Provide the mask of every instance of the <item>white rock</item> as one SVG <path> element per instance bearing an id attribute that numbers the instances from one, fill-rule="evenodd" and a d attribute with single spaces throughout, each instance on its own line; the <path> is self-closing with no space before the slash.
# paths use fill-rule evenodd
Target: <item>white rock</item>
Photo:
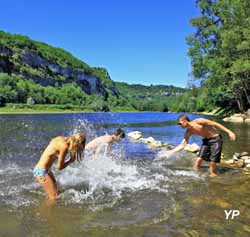
<path id="1" fill-rule="evenodd" d="M 151 146 L 149 147 L 154 148 L 159 148 L 163 146 L 165 146 L 163 145 L 165 144 L 160 141 L 156 141 L 148 144 Z"/>
<path id="2" fill-rule="evenodd" d="M 250 159 L 246 159 L 245 161 L 244 159 L 245 164 L 250 164 Z"/>
<path id="3" fill-rule="evenodd" d="M 244 122 L 244 118 L 239 116 L 230 116 L 232 117 L 227 117 L 223 119 L 223 121 L 232 122 Z"/>
<path id="4" fill-rule="evenodd" d="M 200 150 L 199 144 L 198 146 L 196 143 L 192 143 L 194 144 L 187 144 L 184 149 L 184 150 L 189 151 L 194 153 Z"/>
<path id="5" fill-rule="evenodd" d="M 250 118 L 246 118 L 245 121 L 246 123 L 250 123 Z"/>
<path id="6" fill-rule="evenodd" d="M 153 137 L 149 137 L 147 138 L 141 138 L 140 141 L 147 143 L 153 143 L 157 142 Z"/>
<path id="7" fill-rule="evenodd" d="M 239 155 L 242 156 L 248 156 L 248 152 L 243 152 Z"/>
<path id="8" fill-rule="evenodd" d="M 237 161 L 236 164 L 238 168 L 242 168 L 246 165 L 245 164 L 244 160 L 241 159 Z"/>
<path id="9" fill-rule="evenodd" d="M 138 131 L 134 131 L 129 133 L 126 135 L 130 138 L 134 139 L 135 140 L 140 140 L 138 139 L 142 138 L 142 132 Z"/>
<path id="10" fill-rule="evenodd" d="M 141 137 L 139 140 L 142 142 L 146 143 L 146 138 Z"/>
<path id="11" fill-rule="evenodd" d="M 234 164 L 236 162 L 232 159 L 228 160 L 226 160 L 225 163 L 228 164 Z"/>
<path id="12" fill-rule="evenodd" d="M 236 113 L 230 117 L 240 117 L 245 116 L 243 114 L 239 113 Z"/>
<path id="13" fill-rule="evenodd" d="M 247 163 L 246 168 L 250 168 L 250 164 L 248 164 Z"/>
<path id="14" fill-rule="evenodd" d="M 239 159 L 247 160 L 250 159 L 250 156 L 243 156 Z"/>
<path id="15" fill-rule="evenodd" d="M 235 155 L 238 159 L 239 158 L 241 157 L 241 153 L 234 153 L 234 157 Z"/>
<path id="16" fill-rule="evenodd" d="M 240 159 L 241 158 L 239 158 L 235 155 L 233 155 L 233 160 L 235 160 L 236 161 Z"/>

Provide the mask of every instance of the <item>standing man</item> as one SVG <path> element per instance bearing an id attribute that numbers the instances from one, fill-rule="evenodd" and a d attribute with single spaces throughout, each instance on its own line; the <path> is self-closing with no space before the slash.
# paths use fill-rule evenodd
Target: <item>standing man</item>
<path id="1" fill-rule="evenodd" d="M 178 125 L 186 129 L 185 133 L 184 138 L 181 143 L 173 149 L 167 152 L 168 155 L 181 150 L 188 144 L 189 137 L 194 134 L 203 137 L 203 142 L 200 150 L 199 155 L 195 163 L 195 169 L 199 169 L 203 160 L 210 162 L 210 176 L 212 177 L 216 176 L 216 163 L 220 162 L 223 140 L 222 136 L 218 133 L 217 128 L 227 133 L 230 139 L 234 141 L 236 138 L 235 134 L 230 130 L 225 127 L 219 123 L 212 121 L 208 119 L 202 118 L 195 119 L 191 121 L 186 115 L 183 114 L 178 117 L 177 122 Z"/>
<path id="2" fill-rule="evenodd" d="M 105 152 L 106 148 L 108 153 L 112 152 L 111 151 L 111 150 L 113 142 L 117 142 L 121 140 L 121 139 L 125 137 L 125 133 L 121 128 L 117 129 L 115 133 L 110 135 L 104 135 L 96 138 L 88 143 L 85 148 L 86 150 L 92 152 L 90 153 L 97 154 L 97 155 L 101 152 Z"/>

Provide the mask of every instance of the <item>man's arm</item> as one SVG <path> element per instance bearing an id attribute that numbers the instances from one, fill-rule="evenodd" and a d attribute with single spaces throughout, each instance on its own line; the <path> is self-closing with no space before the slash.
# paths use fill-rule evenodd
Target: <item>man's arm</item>
<path id="1" fill-rule="evenodd" d="M 109 143 L 108 144 L 107 151 L 108 155 L 110 155 L 112 150 L 112 142 L 111 142 Z"/>
<path id="2" fill-rule="evenodd" d="M 112 150 L 112 145 L 114 141 L 111 135 L 107 140 L 107 145 L 108 143 L 107 148 L 107 154 L 110 155 Z"/>
<path id="3" fill-rule="evenodd" d="M 230 130 L 221 124 L 217 122 L 209 120 L 210 119 L 199 119 L 198 123 L 201 124 L 211 126 L 219 129 L 227 133 L 230 139 L 230 140 L 234 140 L 236 139 L 236 135 Z"/>
<path id="4" fill-rule="evenodd" d="M 180 144 L 171 150 L 170 150 L 166 152 L 167 154 L 165 155 L 171 155 L 176 152 L 178 152 L 184 149 L 185 147 L 188 143 L 189 138 L 191 135 L 190 131 L 187 129 L 185 133 L 184 138 Z"/>
<path id="5" fill-rule="evenodd" d="M 103 142 L 99 144 L 95 152 L 96 155 L 99 155 L 104 152 L 105 152 L 106 150 L 109 155 L 109 151 L 111 150 L 111 147 L 112 143 L 108 142 Z"/>

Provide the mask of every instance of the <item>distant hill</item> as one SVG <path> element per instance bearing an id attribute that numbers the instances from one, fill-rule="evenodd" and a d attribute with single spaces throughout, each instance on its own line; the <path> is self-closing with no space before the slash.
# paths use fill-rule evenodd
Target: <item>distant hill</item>
<path id="1" fill-rule="evenodd" d="M 169 105 L 174 99 L 183 95 L 187 90 L 183 88 L 177 87 L 170 85 L 152 85 L 148 86 L 137 84 L 130 84 L 122 82 L 114 82 L 119 91 L 122 96 L 126 98 L 133 107 L 140 111 L 169 111 Z"/>
<path id="2" fill-rule="evenodd" d="M 147 86 L 139 84 L 130 84 L 122 82 L 115 82 L 115 84 L 118 89 L 124 96 L 138 98 L 148 98 L 158 96 L 178 96 L 183 94 L 183 93 L 188 90 L 183 88 L 173 86 L 171 85 L 153 85 Z"/>
<path id="3" fill-rule="evenodd" d="M 110 77 L 108 72 L 105 68 L 97 67 L 92 67 L 75 57 L 64 49 L 53 47 L 45 43 L 39 42 L 22 35 L 10 34 L 0 30 L 0 105 L 5 105 L 6 103 L 39 104 L 73 105 L 83 109 L 87 109 L 95 111 L 144 110 L 154 110 L 167 111 L 167 106 L 166 97 L 180 95 L 186 90 L 184 89 L 172 86 L 154 86 L 130 85 L 126 83 L 114 82 Z M 156 99 L 160 101 L 161 106 L 154 106 Z M 143 101 L 143 106 L 138 106 L 139 100 Z"/>
<path id="4" fill-rule="evenodd" d="M 24 76 L 27 79 L 31 79 L 35 82 L 43 86 L 52 86 L 75 82 L 80 86 L 82 90 L 88 94 L 94 94 L 92 93 L 100 94 L 104 96 L 107 94 L 107 89 L 111 89 L 115 95 L 118 93 L 115 89 L 114 84 L 109 75 L 106 69 L 102 68 L 91 67 L 85 63 L 71 55 L 70 53 L 60 48 L 56 48 L 44 43 L 32 40 L 26 36 L 18 35 L 14 35 L 0 31 L 0 52 L 1 56 L 0 67 L 0 72 L 12 73 Z"/>

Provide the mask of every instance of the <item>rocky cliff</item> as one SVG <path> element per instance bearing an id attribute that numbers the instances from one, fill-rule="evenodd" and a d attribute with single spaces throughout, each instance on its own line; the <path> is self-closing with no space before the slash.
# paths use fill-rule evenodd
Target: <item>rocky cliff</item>
<path id="1" fill-rule="evenodd" d="M 185 89 L 172 86 L 162 85 L 153 86 L 136 85 L 118 82 L 114 82 L 110 77 L 108 72 L 105 68 L 95 67 L 91 67 L 84 62 L 76 58 L 68 52 L 60 48 L 53 47 L 45 43 L 35 41 L 25 36 L 19 35 L 13 35 L 0 30 L 0 107 L 9 104 L 46 104 L 69 105 L 77 106 L 82 109 L 88 109 L 95 111 L 132 111 L 136 110 L 143 111 L 168 111 L 168 97 L 176 97 L 183 94 Z"/>
<path id="2" fill-rule="evenodd" d="M 0 32 L 0 72 L 11 74 L 12 73 L 24 76 L 27 79 L 31 79 L 35 82 L 43 86 L 59 86 L 66 83 L 70 83 L 74 82 L 78 84 L 84 92 L 90 95 L 93 94 L 97 94 L 107 98 L 111 92 L 113 96 L 119 96 L 119 92 L 110 77 L 106 69 L 102 68 L 92 68 L 83 62 L 73 57 L 72 55 L 65 51 L 39 42 L 34 41 L 24 36 L 19 36 L 8 34 L 4 32 Z"/>

